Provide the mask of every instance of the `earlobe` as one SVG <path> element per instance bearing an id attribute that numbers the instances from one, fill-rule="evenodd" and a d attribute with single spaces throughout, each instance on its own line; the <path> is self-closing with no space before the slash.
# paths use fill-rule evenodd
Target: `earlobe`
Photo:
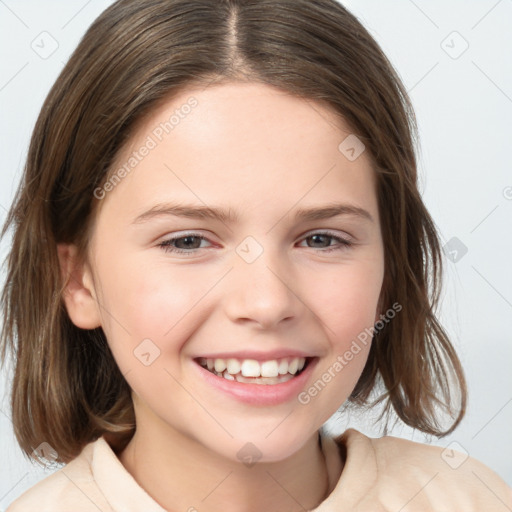
<path id="1" fill-rule="evenodd" d="M 90 269 L 86 264 L 78 261 L 78 254 L 77 247 L 73 244 L 57 244 L 57 249 L 61 272 L 62 280 L 64 287 L 62 296 L 69 316 L 72 322 L 78 327 L 84 329 L 93 329 L 101 326 L 101 318 L 99 313 L 99 309 Z"/>

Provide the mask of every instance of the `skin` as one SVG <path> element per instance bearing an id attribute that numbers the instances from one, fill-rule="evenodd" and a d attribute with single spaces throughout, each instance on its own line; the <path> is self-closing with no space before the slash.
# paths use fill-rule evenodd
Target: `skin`
<path id="1" fill-rule="evenodd" d="M 241 403 L 194 378 L 192 358 L 202 354 L 246 349 L 262 352 L 283 348 L 303 350 L 320 358 L 305 388 L 317 381 L 365 328 L 371 328 L 379 317 L 379 300 L 384 274 L 384 256 L 373 170 L 366 152 L 351 162 L 337 147 L 352 131 L 324 104 L 298 98 L 272 87 L 256 83 L 227 83 L 202 89 L 189 89 L 162 105 L 140 124 L 126 147 L 118 154 L 114 167 L 123 165 L 132 152 L 141 147 L 154 129 L 193 95 L 199 103 L 121 182 L 102 199 L 94 222 L 87 263 L 78 262 L 74 245 L 58 245 L 63 274 L 72 275 L 64 297 L 71 320 L 81 329 L 102 326 L 116 361 L 132 390 L 137 427 L 134 437 L 118 458 L 135 479 L 162 506 L 170 510 L 187 510 L 190 506 L 202 511 L 302 510 L 316 507 L 332 490 L 317 436 L 318 429 L 336 412 L 352 391 L 366 363 L 369 343 L 306 406 L 296 399 L 274 406 L 259 406 Z M 241 216 L 238 223 L 163 216 L 133 225 L 134 218 L 158 204 L 172 201 L 230 208 Z M 293 222 L 295 210 L 333 202 L 349 203 L 368 210 L 374 222 L 356 216 L 344 215 L 322 220 Z M 192 233 L 206 236 L 207 240 L 189 240 L 189 255 L 167 252 L 157 245 L 170 237 Z M 250 264 L 235 251 L 248 235 L 255 239 L 264 252 Z M 134 356 L 134 349 L 146 338 L 161 352 L 148 367 Z M 261 459 L 250 468 L 240 462 L 236 453 L 249 441 L 261 451 Z M 310 236 L 324 230 L 355 243 L 350 247 L 341 246 L 335 238 Z"/>

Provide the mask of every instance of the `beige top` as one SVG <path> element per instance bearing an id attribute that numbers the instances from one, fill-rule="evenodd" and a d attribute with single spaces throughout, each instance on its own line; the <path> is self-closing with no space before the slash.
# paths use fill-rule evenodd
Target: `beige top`
<path id="1" fill-rule="evenodd" d="M 332 492 L 313 512 L 427 512 L 512 512 L 512 490 L 496 473 L 480 462 L 455 451 L 392 437 L 370 438 L 354 429 L 350 429 L 336 438 L 321 435 L 321 441 L 332 488 L 334 475 L 338 475 L 345 460 L 341 475 Z M 79 456 L 26 491 L 8 507 L 7 512 L 164 512 L 166 511 L 139 485 L 121 463 L 105 439 L 101 437 L 85 446 Z"/>

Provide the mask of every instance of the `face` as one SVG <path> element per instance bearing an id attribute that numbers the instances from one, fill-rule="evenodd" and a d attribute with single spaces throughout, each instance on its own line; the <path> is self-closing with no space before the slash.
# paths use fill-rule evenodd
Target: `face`
<path id="1" fill-rule="evenodd" d="M 353 342 L 379 318 L 378 301 L 383 280 L 384 256 L 379 222 L 375 178 L 365 151 L 357 158 L 341 144 L 351 131 L 329 108 L 319 103 L 293 97 L 268 85 L 231 83 L 184 91 L 158 109 L 140 125 L 126 147 L 118 154 L 113 169 L 117 176 L 95 193 L 100 203 L 89 248 L 90 280 L 97 315 L 117 363 L 133 391 L 137 425 L 183 435 L 234 461 L 241 446 L 250 441 L 261 451 L 262 461 L 281 460 L 298 450 L 343 403 L 354 388 L 366 361 L 370 343 Z M 258 371 L 266 376 L 256 383 Z M 217 208 L 223 215 L 209 215 Z"/>

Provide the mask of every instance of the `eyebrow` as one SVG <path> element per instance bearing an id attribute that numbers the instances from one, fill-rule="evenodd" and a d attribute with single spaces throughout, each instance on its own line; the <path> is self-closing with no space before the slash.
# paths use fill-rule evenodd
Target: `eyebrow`
<path id="1" fill-rule="evenodd" d="M 139 215 L 133 220 L 132 224 L 137 224 L 144 223 L 155 217 L 172 216 L 195 219 L 206 219 L 215 220 L 225 223 L 237 223 L 240 219 L 239 215 L 231 209 L 227 209 L 219 207 L 184 204 L 160 203 L 143 213 Z M 374 223 L 372 215 L 366 210 L 355 205 L 349 204 L 332 203 L 319 207 L 301 208 L 296 211 L 294 217 L 294 221 L 311 221 L 327 219 L 342 215 L 354 216 Z"/>

